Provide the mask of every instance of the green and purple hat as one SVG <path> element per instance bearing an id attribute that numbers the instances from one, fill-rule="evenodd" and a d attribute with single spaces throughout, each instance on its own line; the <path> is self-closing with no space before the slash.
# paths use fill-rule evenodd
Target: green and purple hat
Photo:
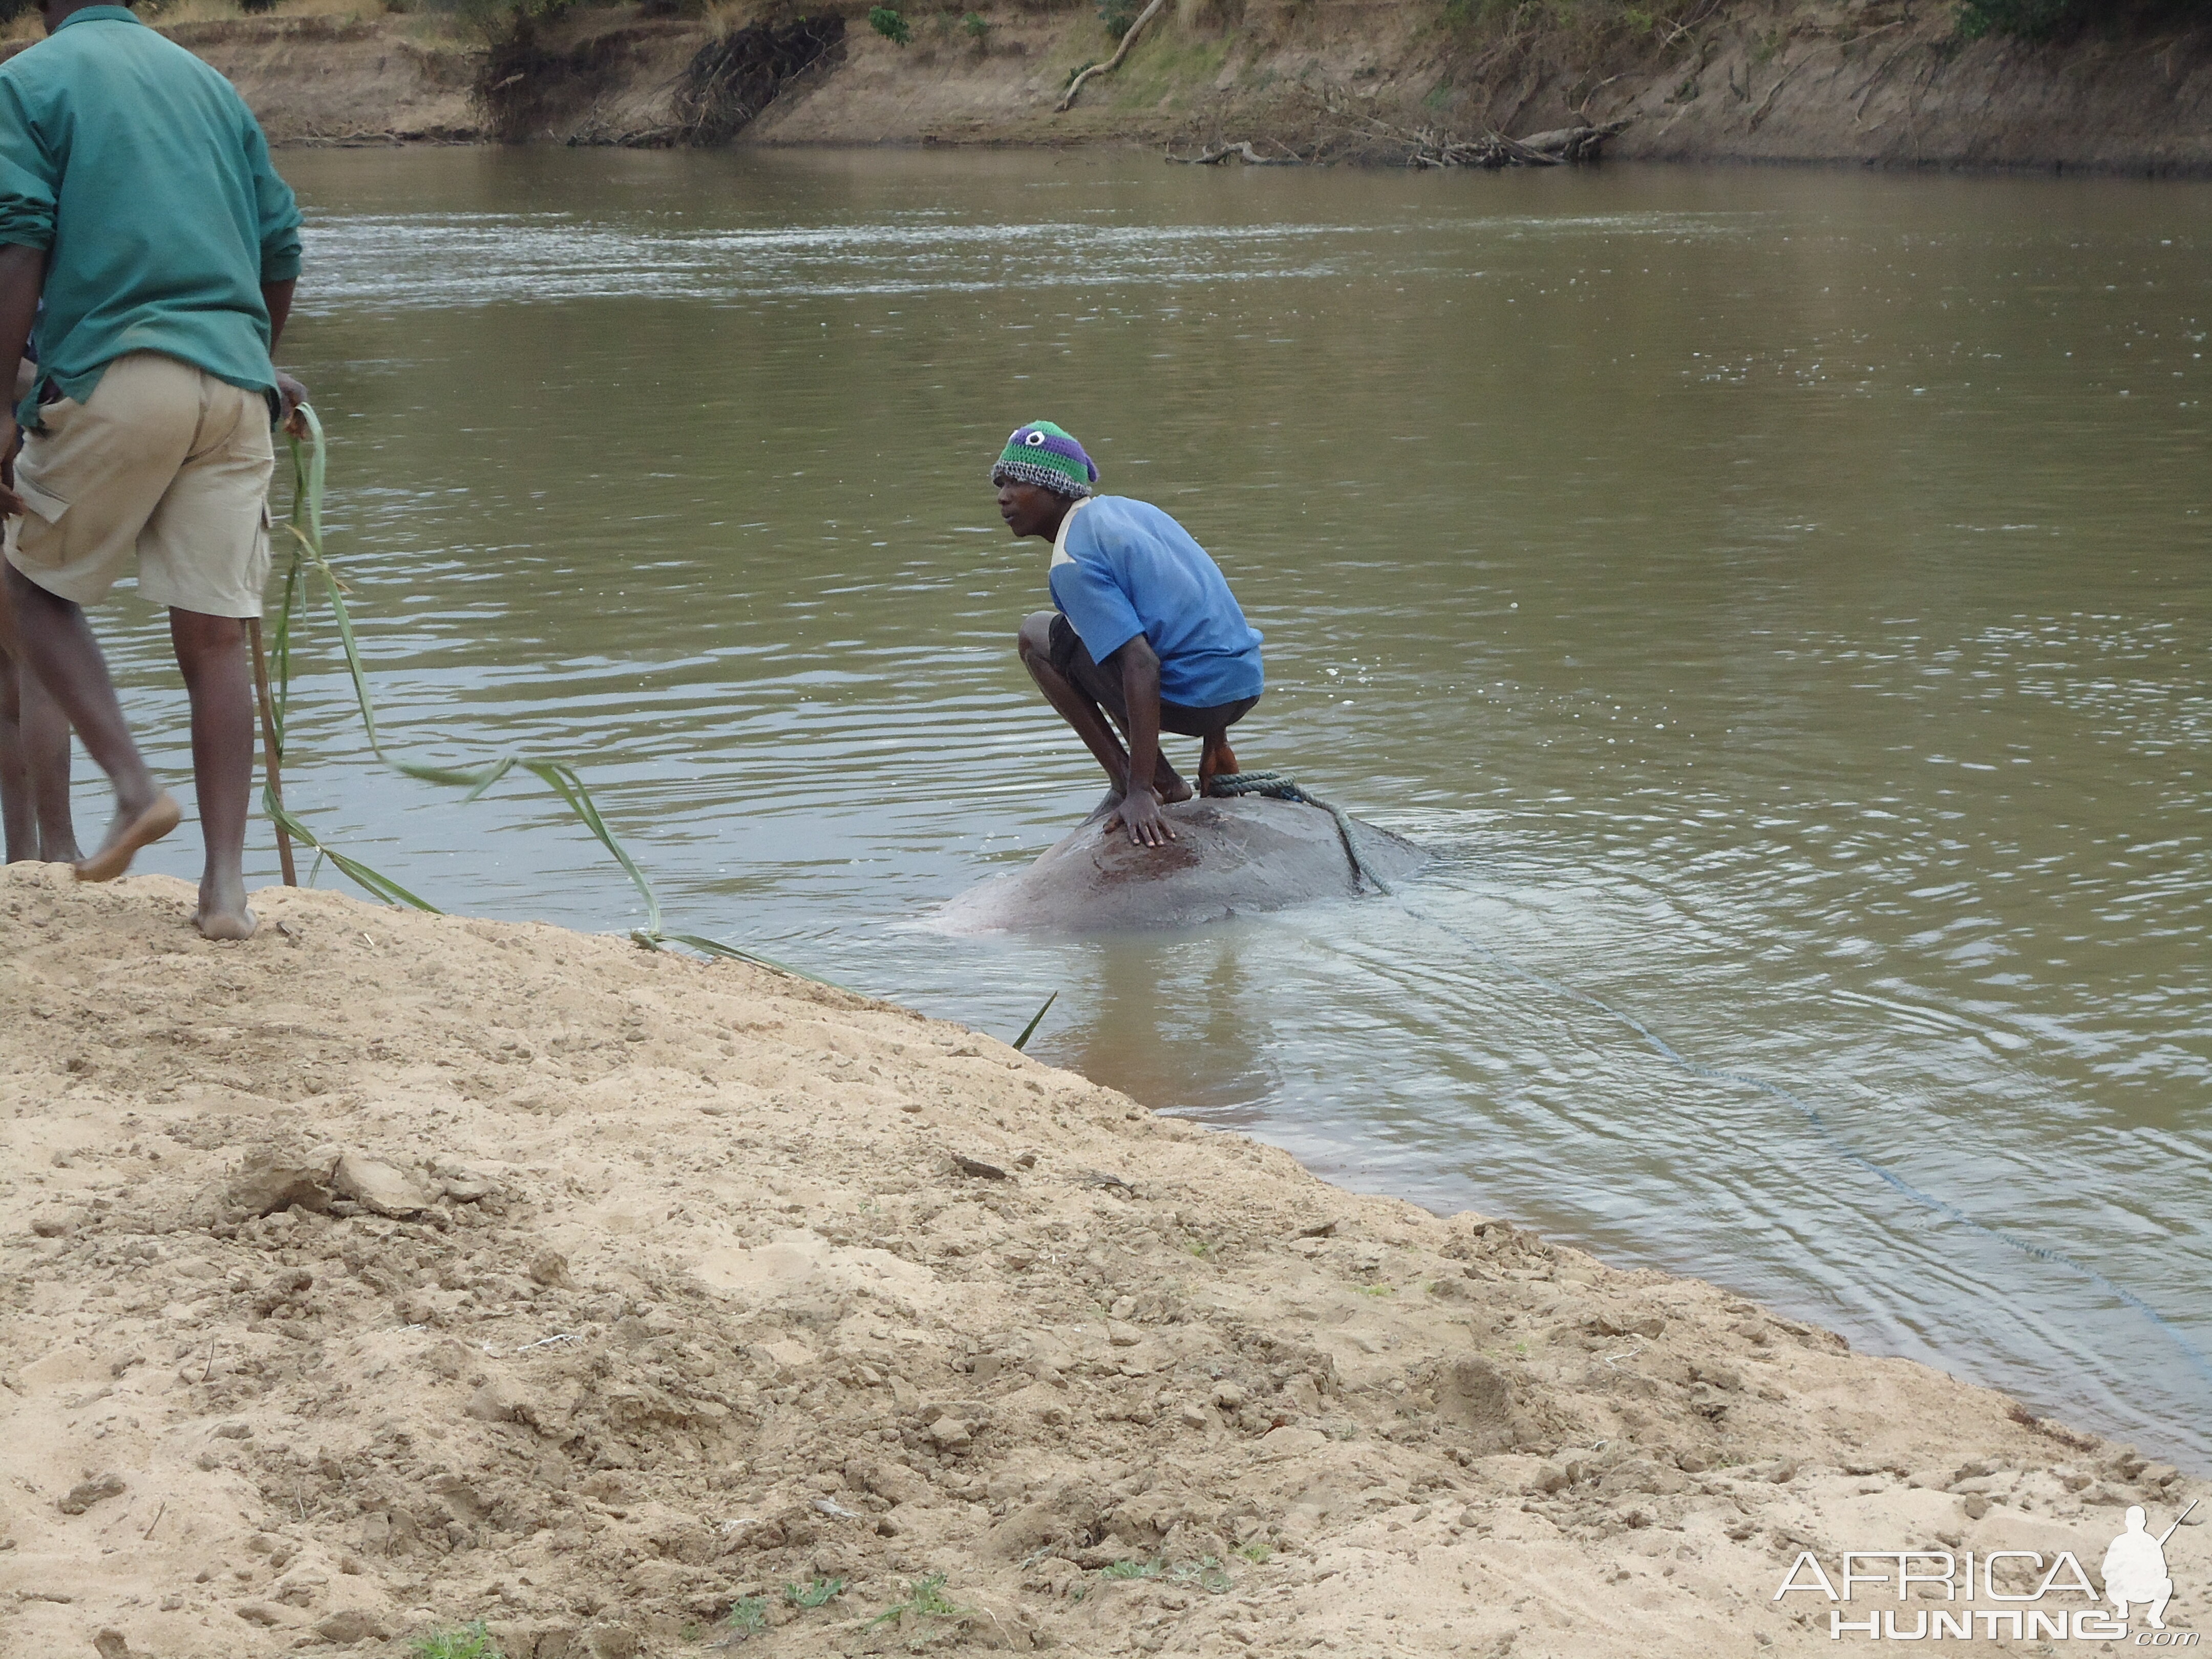
<path id="1" fill-rule="evenodd" d="M 994 486 L 1010 482 L 1038 486 L 1066 496 L 1079 499 L 1091 494 L 1099 471 L 1078 441 L 1060 427 L 1048 421 L 1035 421 L 1019 427 L 1010 437 L 991 473 Z"/>

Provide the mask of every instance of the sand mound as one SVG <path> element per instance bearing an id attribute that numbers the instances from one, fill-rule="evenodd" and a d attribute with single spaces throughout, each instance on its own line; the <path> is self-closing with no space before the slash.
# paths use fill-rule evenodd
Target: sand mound
<path id="1" fill-rule="evenodd" d="M 2006 1401 L 1775 1316 L 1708 1285 L 1618 1272 L 1507 1224 L 1341 1194 L 1269 1148 L 1170 1121 L 963 1030 L 738 965 L 708 966 L 555 929 L 413 915 L 318 892 L 264 891 L 260 939 L 214 946 L 188 928 L 189 889 L 161 878 L 86 890 L 20 866 L 0 882 L 0 1652 L 234 1656 L 346 1647 L 398 1654 L 413 1635 L 483 1617 L 509 1659 L 696 1653 L 761 1625 L 780 1654 L 1060 1646 L 1079 1653 L 1566 1654 L 1624 1634 L 1662 1656 L 1828 1646 L 1826 1606 L 1768 1599 L 1799 1548 L 2064 1537 L 2093 1564 L 2126 1499 L 2165 1505 L 2190 1484 L 2133 1455 L 2010 1419 Z M 2177 1623 L 2203 1583 L 2191 1529 L 2176 1536 Z"/>

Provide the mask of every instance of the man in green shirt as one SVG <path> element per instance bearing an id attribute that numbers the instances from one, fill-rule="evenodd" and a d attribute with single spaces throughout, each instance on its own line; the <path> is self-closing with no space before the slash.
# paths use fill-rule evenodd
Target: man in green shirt
<path id="1" fill-rule="evenodd" d="M 274 460 L 270 424 L 278 384 L 270 354 L 286 320 L 300 264 L 299 212 L 252 113 L 222 76 L 117 5 L 46 0 L 46 40 L 0 65 L 0 362 L 15 362 L 36 325 L 37 386 L 0 428 L 0 459 L 14 452 L 19 422 L 27 435 L 4 485 L 6 580 L 22 653 L 116 788 L 117 811 L 99 850 L 74 866 L 80 880 L 110 880 L 179 821 L 179 806 L 155 781 L 131 735 L 82 605 L 100 599 L 135 560 L 141 593 L 169 607 L 173 648 L 190 696 L 195 783 L 206 852 L 196 924 L 210 939 L 248 938 L 258 924 L 246 904 L 240 865 L 252 764 L 253 709 L 244 623 L 259 615 L 269 559 L 266 493 Z"/>

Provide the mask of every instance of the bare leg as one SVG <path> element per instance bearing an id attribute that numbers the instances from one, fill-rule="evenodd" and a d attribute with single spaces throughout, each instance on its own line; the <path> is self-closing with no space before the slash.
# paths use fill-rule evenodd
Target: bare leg
<path id="1" fill-rule="evenodd" d="M 38 830 L 21 726 L 21 685 L 29 678 L 12 655 L 0 648 L 0 824 L 4 824 L 5 859 L 9 863 L 35 860 L 38 855 Z"/>
<path id="2" fill-rule="evenodd" d="M 118 809 L 98 853 L 76 866 L 81 878 L 105 881 L 122 873 L 137 848 L 168 833 L 177 821 L 176 804 L 156 785 L 126 726 L 102 654 L 80 605 L 47 592 L 9 564 L 5 577 L 21 654 L 114 787 Z"/>
<path id="3" fill-rule="evenodd" d="M 1106 811 L 1119 804 L 1126 790 L 1129 757 L 1108 714 L 1099 705 L 1051 665 L 1048 633 L 1053 612 L 1039 612 L 1027 617 L 1018 635 L 1018 647 L 1023 663 L 1051 705 L 1083 740 L 1109 777 L 1109 792 L 1095 811 Z M 1164 751 L 1158 756 L 1154 769 L 1154 790 L 1163 805 L 1190 799 L 1192 789 L 1167 760 Z"/>
<path id="4" fill-rule="evenodd" d="M 205 937 L 219 939 L 242 939 L 252 936 L 258 922 L 246 904 L 242 872 L 242 856 L 254 756 L 254 706 L 243 620 L 171 609 L 172 639 L 191 701 L 193 760 L 205 856 L 196 923 Z"/>
<path id="5" fill-rule="evenodd" d="M 21 675 L 21 738 L 38 829 L 40 858 L 48 862 L 77 863 L 82 856 L 75 836 L 70 794 L 71 734 L 68 720 L 58 705 L 33 674 Z"/>
<path id="6" fill-rule="evenodd" d="M 1224 730 L 1206 734 L 1203 739 L 1199 778 L 1199 792 L 1202 796 L 1210 793 L 1212 781 L 1218 775 L 1236 774 L 1241 769 L 1233 750 L 1229 744 Z"/>
<path id="7" fill-rule="evenodd" d="M 1048 631 L 1052 613 L 1042 611 L 1026 619 L 1018 635 L 1018 647 L 1024 665 L 1049 703 L 1073 728 L 1108 775 L 1111 789 L 1109 799 L 1117 802 L 1127 786 L 1128 755 L 1101 708 L 1051 665 Z"/>

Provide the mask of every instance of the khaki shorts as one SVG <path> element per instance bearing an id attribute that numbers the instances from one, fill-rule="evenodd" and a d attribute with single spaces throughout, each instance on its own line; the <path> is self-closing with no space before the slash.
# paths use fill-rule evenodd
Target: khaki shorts
<path id="1" fill-rule="evenodd" d="M 64 398 L 43 407 L 44 428 L 29 433 L 15 463 L 16 489 L 29 511 L 7 522 L 3 550 L 9 562 L 36 585 L 63 599 L 87 605 L 104 598 L 136 558 L 140 592 L 155 603 L 214 617 L 258 617 L 270 563 L 266 497 L 275 463 L 269 405 L 264 394 L 232 386 L 197 368 L 161 353 L 134 352 L 112 361 L 87 403 Z"/>

